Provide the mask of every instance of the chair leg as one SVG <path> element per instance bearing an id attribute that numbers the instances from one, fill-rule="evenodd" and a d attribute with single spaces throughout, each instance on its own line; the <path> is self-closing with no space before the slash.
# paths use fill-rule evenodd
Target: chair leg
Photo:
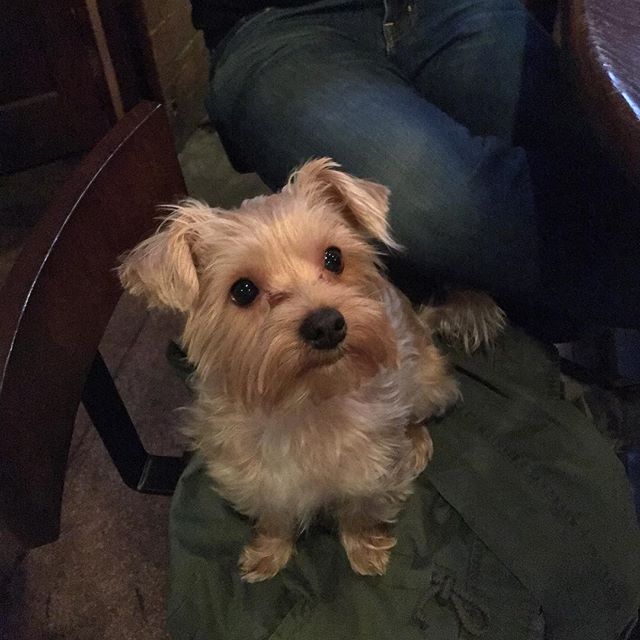
<path id="1" fill-rule="evenodd" d="M 133 424 L 106 365 L 100 353 L 96 352 L 83 392 L 82 401 L 112 460 L 125 484 L 131 488 L 144 493 L 171 495 L 184 466 L 184 458 L 152 455 L 146 451 Z"/>

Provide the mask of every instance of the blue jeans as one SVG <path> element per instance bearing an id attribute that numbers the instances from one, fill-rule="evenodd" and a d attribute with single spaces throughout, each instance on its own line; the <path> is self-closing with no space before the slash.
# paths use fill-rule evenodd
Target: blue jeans
<path id="1" fill-rule="evenodd" d="M 386 184 L 391 190 L 391 222 L 394 235 L 407 249 L 400 259 L 391 261 L 392 275 L 415 298 L 424 297 L 435 279 L 488 290 L 523 320 L 577 319 L 618 324 L 635 323 L 637 311 L 616 297 L 599 264 L 603 260 L 585 238 L 586 215 L 574 192 L 581 193 L 590 173 L 577 158 L 587 136 L 576 126 L 567 126 L 567 119 L 579 117 L 564 85 L 552 41 L 516 0 L 321 0 L 296 8 L 270 8 L 241 23 L 213 53 L 213 69 L 207 107 L 234 166 L 241 171 L 256 171 L 273 190 L 282 186 L 291 170 L 312 156 L 332 156 L 350 173 Z"/>

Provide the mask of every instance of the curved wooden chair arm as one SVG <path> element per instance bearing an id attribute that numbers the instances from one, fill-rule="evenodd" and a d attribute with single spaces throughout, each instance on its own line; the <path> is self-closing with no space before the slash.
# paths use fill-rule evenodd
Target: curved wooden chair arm
<path id="1" fill-rule="evenodd" d="M 595 126 L 612 157 L 620 164 L 635 183 L 640 185 L 640 9 L 637 0 L 616 0 L 615 4 L 608 0 L 563 0 L 561 4 L 562 42 L 569 52 L 577 74 L 578 82 L 587 102 L 588 110 Z"/>
<path id="2" fill-rule="evenodd" d="M 83 397 L 95 425 L 108 431 L 99 431 L 112 456 L 122 454 L 116 464 L 128 485 L 136 484 L 148 461 L 125 411 L 118 410 L 115 387 L 109 391 L 108 372 L 97 355 L 98 346 L 122 291 L 114 271 L 118 255 L 136 244 L 156 227 L 157 203 L 170 201 L 186 192 L 164 109 L 158 104 L 142 103 L 128 113 L 77 167 L 31 234 L 0 294 L 0 514 L 11 529 L 28 547 L 49 542 L 57 537 L 66 464 L 76 412 Z M 85 383 L 91 371 L 89 387 L 99 390 L 88 399 Z"/>

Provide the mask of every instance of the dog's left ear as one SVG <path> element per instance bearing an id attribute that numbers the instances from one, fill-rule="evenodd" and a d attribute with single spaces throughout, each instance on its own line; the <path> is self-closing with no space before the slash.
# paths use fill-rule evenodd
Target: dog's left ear
<path id="1" fill-rule="evenodd" d="M 392 237 L 388 223 L 389 201 L 389 189 L 381 184 L 357 178 L 340 170 L 338 164 L 329 158 L 318 158 L 307 162 L 291 175 L 288 188 L 300 191 L 311 201 L 324 202 L 339 209 L 347 222 L 358 231 L 369 238 L 377 240 L 394 249 L 402 248 Z"/>
<path id="2" fill-rule="evenodd" d="M 184 200 L 180 204 L 164 208 L 171 213 L 163 221 L 156 233 L 142 242 L 126 255 L 122 256 L 118 272 L 123 287 L 132 294 L 144 297 L 151 307 L 167 307 L 186 312 L 190 311 L 199 291 L 199 281 L 196 256 L 200 228 L 213 218 L 213 211 L 205 205 L 194 200 Z"/>

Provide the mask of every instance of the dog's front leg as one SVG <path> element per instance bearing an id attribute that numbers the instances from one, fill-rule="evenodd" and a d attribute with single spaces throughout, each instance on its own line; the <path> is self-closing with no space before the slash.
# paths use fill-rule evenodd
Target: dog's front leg
<path id="1" fill-rule="evenodd" d="M 433 455 L 433 442 L 427 428 L 424 424 L 418 424 L 414 423 L 406 426 L 406 434 L 412 445 L 406 460 L 406 467 L 408 472 L 411 477 L 417 477 L 426 467 Z"/>
<path id="2" fill-rule="evenodd" d="M 295 551 L 295 543 L 297 535 L 297 523 L 294 517 L 287 514 L 274 514 L 260 516 L 256 524 L 253 539 L 244 548 L 241 554 L 239 562 L 242 579 L 248 582 L 259 582 L 275 576 L 287 563 Z"/>
<path id="3" fill-rule="evenodd" d="M 401 506 L 401 500 L 387 502 L 373 498 L 354 498 L 340 506 L 337 513 L 341 542 L 345 550 L 351 566 L 356 573 L 363 575 L 381 575 L 385 573 L 388 563 L 391 548 L 396 545 L 396 539 L 390 533 L 388 521 L 394 519 Z"/>

